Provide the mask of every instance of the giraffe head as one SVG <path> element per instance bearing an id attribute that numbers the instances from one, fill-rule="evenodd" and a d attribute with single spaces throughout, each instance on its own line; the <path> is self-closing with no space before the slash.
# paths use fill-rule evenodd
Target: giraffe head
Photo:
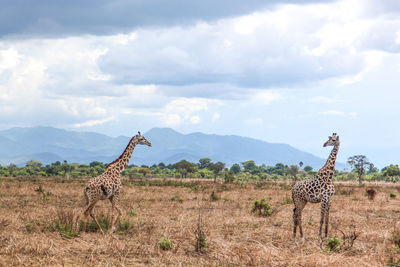
<path id="1" fill-rule="evenodd" d="M 328 141 L 325 142 L 323 146 L 325 147 L 328 146 L 334 146 L 340 144 L 339 137 L 336 133 L 333 133 L 331 137 L 330 135 L 328 138 Z"/>
<path id="2" fill-rule="evenodd" d="M 150 142 L 145 139 L 146 138 L 142 136 L 140 132 L 138 132 L 137 136 L 136 134 L 137 143 L 139 144 L 146 145 L 151 147 L 153 145 Z"/>

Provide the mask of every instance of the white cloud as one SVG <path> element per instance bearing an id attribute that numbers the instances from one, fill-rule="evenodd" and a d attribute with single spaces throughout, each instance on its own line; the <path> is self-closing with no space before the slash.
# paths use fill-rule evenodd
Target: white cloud
<path id="1" fill-rule="evenodd" d="M 343 111 L 337 110 L 327 110 L 329 111 L 324 111 L 318 112 L 319 115 L 336 116 L 346 116 L 353 117 L 353 118 L 357 116 L 358 115 L 357 112 L 349 112 L 347 113 Z"/>
<path id="2" fill-rule="evenodd" d="M 350 4 L 344 1 L 325 4 L 297 5 L 282 5 L 271 11 L 256 12 L 245 16 L 220 20 L 214 23 L 200 23 L 194 26 L 151 30 L 138 30 L 134 41 L 122 46 L 114 46 L 101 60 L 102 69 L 121 82 L 138 84 L 151 83 L 169 85 L 186 85 L 210 83 L 228 83 L 244 87 L 278 87 L 297 83 L 312 82 L 324 79 L 358 74 L 365 66 L 366 55 L 362 51 L 375 24 L 381 22 L 364 18 L 357 8 L 349 8 Z M 353 1 L 350 5 L 358 5 Z M 394 44 L 395 40 L 387 41 Z"/>
<path id="3" fill-rule="evenodd" d="M 315 96 L 317 97 L 312 97 L 308 99 L 308 102 L 319 103 L 336 103 L 341 101 L 339 100 L 338 99 L 324 96 Z"/>
<path id="4" fill-rule="evenodd" d="M 194 116 L 190 117 L 190 122 L 193 124 L 198 124 L 200 121 L 200 117 L 198 116 Z"/>
<path id="5" fill-rule="evenodd" d="M 250 94 L 249 100 L 247 104 L 255 105 L 253 104 L 260 105 L 268 105 L 272 103 L 273 102 L 278 101 L 284 99 L 283 93 L 276 90 L 270 90 L 266 91 L 258 90 L 253 90 L 251 96 Z"/>
<path id="6" fill-rule="evenodd" d="M 110 117 L 105 119 L 99 120 L 91 120 L 80 123 L 73 124 L 72 127 L 78 128 L 85 127 L 89 127 L 97 125 L 100 125 L 110 121 L 114 119 L 114 117 Z"/>
<path id="7" fill-rule="evenodd" d="M 215 112 L 212 117 L 212 122 L 214 122 L 220 119 L 221 115 L 219 114 L 221 113 Z"/>
<path id="8" fill-rule="evenodd" d="M 179 114 L 166 114 L 165 117 L 165 122 L 164 120 L 165 125 L 170 126 L 177 126 L 181 124 L 182 120 Z"/>
<path id="9" fill-rule="evenodd" d="M 165 117 L 164 121 L 166 125 L 178 125 L 183 123 L 198 124 L 200 121 L 200 116 L 198 113 L 206 111 L 210 108 L 215 107 L 222 105 L 222 101 L 218 100 L 209 99 L 201 98 L 178 98 L 171 101 L 166 105 L 164 109 Z"/>
<path id="10" fill-rule="evenodd" d="M 261 118 L 248 118 L 250 119 L 246 119 L 245 121 L 247 124 L 254 125 L 262 125 L 264 122 L 265 121 Z"/>

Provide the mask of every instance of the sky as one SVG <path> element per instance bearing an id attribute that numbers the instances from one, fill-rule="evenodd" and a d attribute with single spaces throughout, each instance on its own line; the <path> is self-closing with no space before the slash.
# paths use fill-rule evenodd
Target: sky
<path id="1" fill-rule="evenodd" d="M 324 158 L 328 156 L 330 150 L 321 146 L 334 131 L 340 136 L 341 143 L 338 160 L 345 163 L 349 156 L 364 154 L 379 168 L 400 162 L 399 84 L 400 80 L 400 0 L 297 1 L 281 0 L 264 1 L 250 0 L 193 1 L 179 0 L 86 0 L 55 1 L 51 0 L 2 0 L 0 4 L 0 130 L 15 127 L 50 126 L 77 131 L 92 131 L 114 136 L 130 136 L 138 131 L 145 132 L 154 127 L 169 127 L 183 133 L 200 132 L 214 134 L 246 136 L 274 143 L 285 143 Z"/>

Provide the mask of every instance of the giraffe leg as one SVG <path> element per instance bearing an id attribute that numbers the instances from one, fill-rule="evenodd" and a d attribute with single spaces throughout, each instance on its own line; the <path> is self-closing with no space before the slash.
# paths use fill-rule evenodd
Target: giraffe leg
<path id="1" fill-rule="evenodd" d="M 319 237 L 322 238 L 322 229 L 325 217 L 326 204 L 325 203 L 321 203 L 321 213 L 320 224 L 319 233 Z"/>
<path id="2" fill-rule="evenodd" d="M 328 203 L 325 213 L 325 238 L 327 238 L 328 233 L 329 217 L 329 211 L 330 207 Z"/>
<path id="3" fill-rule="evenodd" d="M 110 233 L 111 233 L 115 230 L 114 227 L 114 212 L 113 212 L 115 207 L 115 203 L 114 198 L 112 195 L 110 198 L 109 196 L 109 200 L 111 204 L 111 218 Z"/>
<path id="4" fill-rule="evenodd" d="M 109 198 L 109 199 L 112 205 L 112 210 L 116 209 L 118 213 L 116 218 L 114 222 L 112 218 L 111 227 L 111 233 L 115 231 L 115 226 L 113 225 L 117 223 L 119 219 L 122 214 L 121 210 L 117 205 L 118 196 L 116 195 Z"/>
<path id="5" fill-rule="evenodd" d="M 298 201 L 300 202 L 295 202 L 295 207 L 293 211 L 293 216 L 294 226 L 293 233 L 293 237 L 296 238 L 296 234 L 297 226 L 299 227 L 300 237 L 303 238 L 302 223 L 301 225 L 302 217 L 302 211 L 304 208 L 306 203 L 301 201 L 302 202 Z"/>
<path id="6" fill-rule="evenodd" d="M 87 208 L 84 213 L 86 218 L 88 214 L 89 214 L 95 222 L 101 232 L 101 233 L 105 234 L 104 233 L 102 229 L 95 216 L 94 215 L 93 210 L 96 203 L 95 201 L 94 203 L 90 203 L 88 207 Z"/>
<path id="7" fill-rule="evenodd" d="M 294 208 L 293 211 L 293 222 L 294 226 L 293 231 L 293 236 L 294 240 L 296 238 L 297 224 L 296 212 L 296 208 Z"/>

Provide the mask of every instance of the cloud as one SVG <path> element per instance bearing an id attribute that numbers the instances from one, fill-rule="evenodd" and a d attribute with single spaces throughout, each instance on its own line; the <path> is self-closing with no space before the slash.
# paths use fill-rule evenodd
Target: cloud
<path id="1" fill-rule="evenodd" d="M 155 0 L 135 0 L 119 1 L 95 0 L 81 1 L 77 0 L 63 1 L 42 0 L 33 2 L 28 0 L 5 0 L 1 2 L 0 15 L 0 36 L 23 36 L 30 37 L 39 36 L 54 37 L 89 34 L 98 35 L 107 35 L 131 31 L 136 28 L 143 27 L 152 27 L 192 23 L 200 20 L 207 21 L 219 19 L 224 17 L 235 16 L 252 12 L 281 3 L 290 2 L 289 0 L 277 0 L 273 1 L 251 0 L 245 2 L 238 0 L 224 0 L 217 3 L 211 0 L 197 1 L 174 0 L 169 1 Z M 298 3 L 308 3 L 317 1 L 303 0 Z"/>
<path id="2" fill-rule="evenodd" d="M 388 43 L 371 47 L 364 43 L 370 41 L 366 38 L 374 29 L 374 23 L 361 17 L 351 17 L 358 12 L 340 14 L 344 10 L 343 2 L 324 5 L 281 5 L 273 10 L 266 10 L 238 17 L 222 19 L 215 22 L 201 22 L 185 27 L 175 27 L 152 29 L 140 29 L 135 32 L 135 39 L 127 42 L 123 45 L 115 45 L 104 55 L 99 60 L 101 70 L 111 76 L 114 81 L 121 84 L 153 84 L 174 87 L 185 86 L 200 97 L 201 91 L 196 85 L 202 84 L 210 85 L 219 83 L 241 88 L 261 88 L 288 87 L 301 83 L 311 83 L 326 79 L 356 75 L 367 66 L 367 56 L 362 49 L 385 49 L 396 42 L 390 35 L 385 36 Z M 393 26 L 388 32 L 394 35 L 397 31 Z M 332 17 L 332 11 L 337 15 Z M 397 21 L 392 22 L 397 26 Z"/>
<path id="3" fill-rule="evenodd" d="M 194 116 L 190 117 L 190 122 L 193 124 L 198 124 L 200 121 L 200 117 L 198 116 Z"/>
<path id="4" fill-rule="evenodd" d="M 357 116 L 357 113 L 355 112 L 349 112 L 347 113 L 343 111 L 337 110 L 327 110 L 329 111 L 324 111 L 316 113 L 319 115 L 330 116 L 346 116 L 353 117 L 353 118 Z"/>
<path id="5" fill-rule="evenodd" d="M 177 98 L 167 103 L 164 109 L 164 125 L 175 126 L 182 124 L 197 124 L 201 121 L 200 113 L 205 112 L 217 106 L 223 105 L 222 101 L 218 100 L 199 98 Z"/>
<path id="6" fill-rule="evenodd" d="M 110 117 L 105 119 L 99 120 L 91 120 L 80 123 L 73 124 L 72 127 L 78 128 L 85 127 L 89 127 L 97 125 L 100 125 L 110 121 L 114 119 L 114 117 Z"/>
<path id="7" fill-rule="evenodd" d="M 264 122 L 265 121 L 261 118 L 250 118 L 246 120 L 246 123 L 252 125 L 262 125 Z"/>
<path id="8" fill-rule="evenodd" d="M 336 103 L 341 101 L 339 100 L 338 99 L 324 96 L 315 96 L 317 97 L 312 97 L 308 99 L 308 102 L 317 103 Z"/>
<path id="9" fill-rule="evenodd" d="M 220 119 L 221 115 L 219 114 L 221 113 L 215 112 L 212 117 L 212 122 L 215 122 Z"/>

